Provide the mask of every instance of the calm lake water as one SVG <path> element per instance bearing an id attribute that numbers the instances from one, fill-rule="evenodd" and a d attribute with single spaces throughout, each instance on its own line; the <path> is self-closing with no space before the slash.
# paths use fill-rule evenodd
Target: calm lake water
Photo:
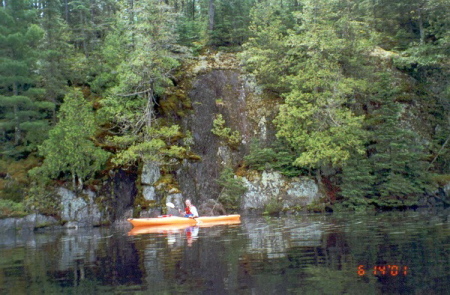
<path id="1" fill-rule="evenodd" d="M 450 294 L 450 232 L 449 209 L 438 212 L 393 212 L 374 214 L 354 214 L 306 215 L 291 217 L 258 217 L 244 216 L 240 224 L 206 227 L 147 229 L 140 232 L 131 231 L 130 227 L 47 231 L 16 235 L 17 234 L 0 235 L 0 294 L 246 294 Z"/>

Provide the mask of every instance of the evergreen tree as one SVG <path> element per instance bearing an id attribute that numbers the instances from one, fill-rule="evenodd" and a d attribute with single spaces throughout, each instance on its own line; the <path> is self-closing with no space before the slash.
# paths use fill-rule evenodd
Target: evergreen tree
<path id="1" fill-rule="evenodd" d="M 373 166 L 365 154 L 360 154 L 356 153 L 351 155 L 350 159 L 343 165 L 342 174 L 342 183 L 340 184 L 341 194 L 344 198 L 343 204 L 350 208 L 365 207 L 370 203 L 369 198 L 375 195 L 374 188 L 376 177 L 373 172 Z"/>
<path id="2" fill-rule="evenodd" d="M 209 12 L 211 13 L 213 18 L 209 17 L 209 23 L 208 28 L 210 43 L 215 46 L 232 46 L 241 45 L 248 37 L 249 14 L 251 8 L 255 2 L 254 0 L 216 0 L 213 4 L 214 10 Z"/>
<path id="3" fill-rule="evenodd" d="M 240 55 L 244 63 L 246 70 L 254 74 L 258 80 L 258 83 L 266 89 L 273 92 L 283 93 L 289 90 L 289 85 L 281 78 L 287 75 L 293 74 L 295 70 L 293 66 L 295 60 L 299 58 L 294 52 L 291 52 L 286 40 L 288 31 L 294 27 L 295 21 L 292 12 L 287 11 L 278 5 L 266 5 L 266 3 L 256 4 L 251 13 L 251 22 L 250 26 L 251 36 L 247 42 L 243 45 L 245 51 Z"/>
<path id="4" fill-rule="evenodd" d="M 354 101 L 354 93 L 365 91 L 368 82 L 358 77 L 348 77 L 344 67 L 351 62 L 351 55 L 363 56 L 364 51 L 368 51 L 370 47 L 366 43 L 366 36 L 355 37 L 351 39 L 346 37 L 357 30 L 360 24 L 355 20 L 347 24 L 351 19 L 349 14 L 341 14 L 341 10 L 337 10 L 340 1 L 305 1 L 303 12 L 298 14 L 300 26 L 295 31 L 291 31 L 287 43 L 291 48 L 290 52 L 299 57 L 293 66 L 296 72 L 286 77 L 285 81 L 290 85 L 291 90 L 285 94 L 285 103 L 280 106 L 280 112 L 275 121 L 278 128 L 277 136 L 285 138 L 299 154 L 293 164 L 303 167 L 311 167 L 318 168 L 329 165 L 338 166 L 345 162 L 353 151 L 362 151 L 362 141 L 363 135 L 361 122 L 363 118 L 354 114 L 350 107 Z"/>
<path id="5" fill-rule="evenodd" d="M 34 149 L 36 144 L 41 142 L 45 137 L 48 126 L 47 118 L 53 109 L 54 105 L 39 101 L 43 93 L 42 89 L 38 88 L 37 63 L 39 55 L 38 45 L 43 35 L 43 31 L 36 23 L 36 14 L 29 1 L 24 0 L 8 1 L 5 6 L 0 7 L 0 104 L 1 108 L 0 115 L 0 127 L 4 136 L 2 135 L 3 155 L 19 156 Z"/>
<path id="6" fill-rule="evenodd" d="M 169 50 L 176 41 L 174 17 L 169 6 L 153 0 L 146 0 L 134 3 L 134 6 L 130 7 L 128 2 L 124 2 L 123 12 L 119 14 L 116 34 L 120 42 L 120 50 L 115 52 L 124 57 L 117 69 L 117 86 L 111 88 L 109 97 L 102 101 L 103 105 L 102 112 L 118 127 L 118 135 L 112 138 L 113 142 L 122 149 L 113 160 L 117 164 L 131 164 L 138 160 L 164 162 L 166 158 L 181 156 L 184 152 L 183 148 L 174 145 L 173 139 L 180 137 L 179 127 L 175 125 L 171 126 L 164 126 L 156 119 L 155 106 L 156 100 L 163 95 L 166 87 L 172 85 L 171 76 L 172 71 L 180 65 Z M 108 52 L 114 55 L 114 50 Z"/>
<path id="7" fill-rule="evenodd" d="M 102 166 L 108 158 L 108 153 L 95 146 L 91 139 L 94 135 L 96 131 L 96 122 L 93 110 L 91 104 L 84 99 L 82 93 L 78 90 L 74 90 L 66 95 L 58 116 L 59 120 L 55 127 L 49 133 L 49 137 L 39 148 L 39 152 L 45 159 L 42 166 L 35 168 L 30 172 L 32 176 L 36 177 L 56 179 L 62 176 L 72 178 L 73 186 L 75 189 L 77 182 L 81 188 L 84 181 L 92 177 Z"/>
<path id="8" fill-rule="evenodd" d="M 394 85 L 392 77 L 384 73 L 381 80 L 376 88 L 378 92 L 373 98 L 372 104 L 378 105 L 365 122 L 369 132 L 366 157 L 356 157 L 343 168 L 343 176 L 342 193 L 348 204 L 360 204 L 369 203 L 381 207 L 411 206 L 417 204 L 417 198 L 426 192 L 430 187 L 429 175 L 426 170 L 425 152 L 418 135 L 401 120 L 402 107 L 395 100 L 401 94 Z"/>
<path id="9" fill-rule="evenodd" d="M 59 0 L 47 0 L 42 3 L 43 7 L 41 11 L 41 25 L 45 32 L 44 37 L 40 45 L 41 54 L 39 70 L 41 74 L 43 87 L 46 91 L 45 95 L 45 99 L 55 105 L 59 105 L 67 91 L 68 83 L 71 79 L 71 68 L 69 58 L 74 55 L 73 48 L 70 43 L 70 34 L 67 25 L 61 17 L 60 12 L 61 6 Z M 53 113 L 53 119 L 56 123 L 56 112 Z"/>
<path id="10" fill-rule="evenodd" d="M 375 190 L 378 196 L 377 202 L 380 206 L 386 204 L 393 205 L 411 205 L 415 204 L 415 197 L 424 193 L 427 187 L 427 178 L 424 149 L 420 143 L 419 137 L 414 132 L 403 127 L 400 120 L 401 107 L 393 101 L 395 96 L 380 96 L 381 103 L 381 107 L 374 112 L 374 120 L 378 120 L 373 135 L 372 143 L 368 148 L 374 151 L 369 160 L 373 163 L 373 172 L 376 177 Z"/>

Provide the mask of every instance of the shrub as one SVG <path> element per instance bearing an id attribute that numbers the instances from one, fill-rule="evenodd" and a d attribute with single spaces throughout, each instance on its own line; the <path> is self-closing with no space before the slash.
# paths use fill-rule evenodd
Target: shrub
<path id="1" fill-rule="evenodd" d="M 274 216 L 274 215 L 278 215 L 282 212 L 283 208 L 283 204 L 277 198 L 273 198 L 269 200 L 269 201 L 264 207 L 264 214 Z"/>
<path id="2" fill-rule="evenodd" d="M 244 184 L 241 178 L 235 175 L 232 169 L 227 167 L 221 173 L 218 179 L 217 178 L 217 183 L 222 187 L 222 191 L 219 197 L 219 201 L 223 204 L 226 209 L 230 209 L 234 210 L 238 208 L 239 206 L 241 196 L 247 191 L 247 189 Z"/>
<path id="3" fill-rule="evenodd" d="M 51 189 L 42 185 L 34 185 L 29 191 L 24 201 L 24 205 L 28 211 L 33 212 L 37 212 L 41 214 L 52 216 L 57 215 L 60 211 L 61 207 L 60 206 L 60 197 Z"/>
<path id="4" fill-rule="evenodd" d="M 292 164 L 296 157 L 294 153 L 290 150 L 281 142 L 277 142 L 271 147 L 262 147 L 260 141 L 256 140 L 253 140 L 250 145 L 250 154 L 244 157 L 245 163 L 252 169 L 261 171 L 265 170 L 272 169 L 279 171 L 284 175 L 289 177 L 293 177 L 301 175 L 308 172 L 304 169 L 297 167 Z"/>
<path id="5" fill-rule="evenodd" d="M 241 136 L 239 132 L 240 131 L 232 131 L 230 127 L 225 127 L 225 121 L 223 118 L 221 114 L 217 114 L 213 122 L 213 129 L 210 131 L 214 134 L 218 136 L 223 140 L 232 148 L 237 148 L 241 142 Z"/>
<path id="6" fill-rule="evenodd" d="M 0 199 L 0 217 L 22 217 L 26 215 L 27 215 L 27 213 L 25 209 L 25 206 L 21 203 L 17 203 L 10 200 L 8 200 Z"/>

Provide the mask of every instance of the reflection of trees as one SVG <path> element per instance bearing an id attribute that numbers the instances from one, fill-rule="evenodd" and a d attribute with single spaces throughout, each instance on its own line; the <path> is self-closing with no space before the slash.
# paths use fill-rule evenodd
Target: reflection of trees
<path id="1" fill-rule="evenodd" d="M 450 285 L 448 274 L 450 259 L 446 247 L 450 242 L 447 225 L 441 219 L 424 221 L 423 217 L 413 217 L 397 212 L 391 215 L 385 214 L 370 216 L 313 216 L 290 218 L 251 218 L 243 220 L 243 224 L 235 229 L 224 227 L 201 229 L 199 239 L 190 247 L 185 247 L 186 243 L 184 233 L 180 233 L 176 242 L 170 245 L 161 239 L 146 243 L 145 269 L 149 286 L 157 286 L 156 290 L 171 290 L 183 292 L 203 290 L 210 293 L 219 293 L 227 290 L 239 293 L 254 292 L 261 294 L 274 293 L 283 294 L 371 294 L 413 292 L 419 290 L 424 293 Z M 368 274 L 362 277 L 357 275 L 357 265 L 364 264 L 369 268 L 376 264 L 387 264 L 391 262 L 410 265 L 411 272 L 408 276 L 389 277 L 375 276 L 368 270 Z"/>
<path id="2" fill-rule="evenodd" d="M 215 227 L 199 229 L 199 238 L 188 247 L 188 236 L 183 229 L 176 234 L 172 233 L 170 237 L 165 233 L 165 240 L 153 235 L 147 237 L 146 242 L 138 245 L 139 249 L 144 249 L 145 256 L 144 263 L 147 284 L 152 287 L 153 292 L 163 291 L 184 292 L 188 291 L 198 293 L 200 289 L 212 294 L 219 294 L 232 286 L 236 285 L 238 267 L 237 263 L 239 259 L 240 252 L 235 249 L 242 249 L 242 240 L 236 237 L 239 229 L 226 226 L 215 226 Z M 224 243 L 220 236 L 228 236 L 228 242 Z M 175 238 L 175 241 L 167 242 Z"/>
<path id="3" fill-rule="evenodd" d="M 126 285 L 141 284 L 142 274 L 139 267 L 139 257 L 135 249 L 129 240 L 112 236 L 107 236 L 98 229 L 91 229 L 89 230 L 75 230 L 62 237 L 57 244 L 53 246 L 56 256 L 52 257 L 54 265 L 57 265 L 57 269 L 53 271 L 49 271 L 49 275 L 55 279 L 63 286 L 79 287 L 86 284 L 91 285 L 95 285 L 91 282 L 113 286 Z"/>
<path id="4" fill-rule="evenodd" d="M 73 231 L 67 231 L 30 235 L 27 240 L 26 247 L 9 249 L 13 256 L 5 256 L 6 252 L 2 250 L 0 261 L 0 293 L 4 290 L 14 290 L 14 294 L 60 294 L 65 293 L 84 294 L 94 294 L 100 285 L 117 286 L 124 285 L 128 286 L 133 284 L 140 285 L 142 276 L 139 266 L 139 257 L 130 241 L 122 237 L 107 236 L 98 229 L 81 229 Z M 3 262 L 7 265 L 13 262 L 18 265 L 12 271 L 2 266 Z M 10 274 L 5 274 L 5 270 Z"/>
<path id="5" fill-rule="evenodd" d="M 289 218 L 247 218 L 238 226 L 218 226 L 210 228 L 200 228 L 198 238 L 189 248 L 185 230 L 163 234 L 155 233 L 129 237 L 115 235 L 96 229 L 89 231 L 60 232 L 52 238 L 40 243 L 38 238 L 28 242 L 26 247 L 1 249 L 0 264 L 0 294 L 4 290 L 14 290 L 18 293 L 44 294 L 59 293 L 96 293 L 99 289 L 103 291 L 128 291 L 136 289 L 162 294 L 193 293 L 223 294 L 224 292 L 242 294 L 399 294 L 404 293 L 445 294 L 450 283 L 449 271 L 450 267 L 450 229 L 447 221 L 443 218 L 398 213 L 369 216 L 313 216 Z M 377 264 L 381 265 L 392 264 L 407 265 L 410 271 L 407 276 L 373 276 L 371 269 Z M 357 270 L 358 265 L 366 265 L 366 275 L 358 277 Z"/>

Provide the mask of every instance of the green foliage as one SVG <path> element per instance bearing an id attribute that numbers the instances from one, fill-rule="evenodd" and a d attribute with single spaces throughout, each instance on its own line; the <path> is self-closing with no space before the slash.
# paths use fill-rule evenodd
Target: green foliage
<path id="1" fill-rule="evenodd" d="M 343 168 L 343 175 L 342 194 L 345 198 L 346 202 L 352 205 L 361 205 L 372 204 L 378 207 L 405 207 L 417 205 L 418 197 L 430 190 L 430 177 L 426 170 L 426 154 L 417 134 L 410 129 L 402 127 L 401 115 L 401 106 L 395 102 L 395 97 L 401 94 L 392 84 L 392 79 L 387 75 L 382 75 L 378 89 L 382 89 L 375 98 L 380 107 L 374 110 L 365 123 L 369 130 L 366 156 L 355 157 Z"/>
<path id="2" fill-rule="evenodd" d="M 307 172 L 303 169 L 297 167 L 293 165 L 295 158 L 295 153 L 288 149 L 284 143 L 280 142 L 275 142 L 272 147 L 262 147 L 260 142 L 257 140 L 253 140 L 250 144 L 250 153 L 244 157 L 245 163 L 250 167 L 248 168 L 258 170 L 260 171 L 274 169 L 280 171 L 284 175 L 291 177 L 298 176 Z"/>
<path id="3" fill-rule="evenodd" d="M 13 201 L 0 199 L 0 218 L 13 217 L 23 217 L 27 215 L 27 213 L 23 204 L 21 203 L 17 203 Z"/>
<path id="4" fill-rule="evenodd" d="M 355 115 L 349 107 L 352 102 L 352 93 L 364 91 L 367 82 L 353 77 L 347 77 L 340 65 L 342 61 L 349 58 L 344 54 L 350 50 L 357 54 L 355 43 L 344 38 L 333 24 L 334 11 L 333 6 L 315 2 L 306 2 L 304 12 L 298 15 L 300 24 L 297 33 L 291 32 L 287 40 L 291 52 L 295 52 L 301 58 L 295 63 L 296 73 L 285 78 L 292 90 L 285 94 L 285 104 L 280 107 L 280 112 L 275 122 L 278 128 L 277 136 L 286 139 L 298 152 L 298 156 L 293 164 L 305 167 L 317 167 L 329 165 L 338 166 L 343 164 L 350 156 L 352 150 L 362 151 L 362 124 L 363 117 Z M 318 8 L 326 17 L 317 19 Z"/>
<path id="5" fill-rule="evenodd" d="M 276 198 L 271 198 L 268 203 L 264 206 L 264 214 L 267 215 L 278 215 L 282 212 L 283 208 L 282 202 Z"/>
<path id="6" fill-rule="evenodd" d="M 200 41 L 205 33 L 205 22 L 200 18 L 192 20 L 191 17 L 182 16 L 177 19 L 177 33 L 179 37 L 179 43 L 186 46 L 192 46 L 198 52 L 199 39 Z"/>
<path id="7" fill-rule="evenodd" d="M 155 100 L 164 94 L 166 87 L 173 85 L 171 79 L 172 72 L 180 65 L 168 48 L 176 43 L 175 24 L 175 18 L 170 8 L 154 1 L 148 0 L 134 3 L 134 7 L 129 7 L 130 3 L 122 3 L 124 10 L 118 16 L 115 30 L 108 38 L 108 45 L 103 52 L 104 56 L 108 61 L 108 68 L 117 69 L 116 75 L 107 74 L 97 79 L 97 87 L 102 88 L 111 85 L 108 97 L 101 102 L 103 107 L 100 111 L 107 122 L 114 124 L 119 131 L 117 135 L 110 138 L 111 143 L 121 148 L 112 161 L 119 166 L 134 163 L 139 160 L 157 162 L 161 164 L 173 164 L 172 159 L 185 157 L 186 149 L 176 143 L 182 136 L 178 125 L 166 126 L 156 119 L 155 108 Z"/>
<path id="8" fill-rule="evenodd" d="M 248 16 L 251 8 L 255 1 L 253 0 L 216 0 L 214 4 L 215 8 L 214 23 L 213 29 L 208 32 L 209 44 L 217 47 L 224 46 L 230 46 L 241 45 L 248 37 L 249 33 L 248 26 L 250 20 Z"/>
<path id="9" fill-rule="evenodd" d="M 9 179 L 3 180 L 0 183 L 1 191 L 0 195 L 2 200 L 3 199 L 8 200 L 15 202 L 21 202 L 23 198 L 25 191 L 25 184 L 27 183 L 21 182 L 20 182 L 16 179 L 10 177 Z"/>
<path id="10" fill-rule="evenodd" d="M 16 158 L 24 157 L 45 139 L 48 128 L 48 106 L 43 106 L 40 101 L 44 91 L 38 87 L 38 63 L 39 53 L 38 46 L 45 32 L 35 23 L 36 13 L 26 1 L 13 1 L 1 9 L 3 20 L 9 20 L 0 24 L 0 130 L 3 134 L 1 141 L 2 147 L 2 154 L 8 156 Z"/>
<path id="11" fill-rule="evenodd" d="M 350 160 L 344 165 L 342 174 L 343 182 L 341 186 L 342 193 L 345 197 L 345 203 L 349 206 L 366 206 L 369 202 L 364 197 L 374 194 L 373 189 L 374 191 L 373 185 L 376 180 L 376 176 L 373 175 L 370 163 L 365 156 L 358 154 L 352 156 Z"/>
<path id="12" fill-rule="evenodd" d="M 222 170 L 219 177 L 216 181 L 222 188 L 222 190 L 219 197 L 219 201 L 223 204 L 225 208 L 234 210 L 238 208 L 240 203 L 240 200 L 242 196 L 247 190 L 241 178 L 235 175 L 232 169 L 227 167 Z"/>
<path id="13" fill-rule="evenodd" d="M 249 167 L 249 168 L 261 171 L 270 169 L 274 168 L 277 159 L 277 155 L 275 151 L 271 148 L 262 148 L 259 141 L 253 140 L 250 145 L 250 154 L 244 157 L 245 162 Z"/>
<path id="14" fill-rule="evenodd" d="M 447 58 L 450 46 L 449 21 L 450 7 L 445 0 L 408 1 L 271 0 L 157 1 L 93 0 L 67 1 L 47 0 L 41 3 L 25 0 L 3 1 L 0 12 L 0 145 L 2 158 L 23 159 L 35 153 L 38 146 L 46 158 L 43 166 L 35 171 L 47 177 L 62 178 L 70 175 L 81 180 L 91 177 L 108 156 L 91 142 L 98 123 L 91 120 L 92 106 L 84 108 L 81 102 L 79 120 L 66 118 L 68 102 L 59 107 L 70 86 L 83 86 L 84 98 L 92 91 L 97 96 L 94 106 L 102 116 L 101 124 L 117 150 L 113 163 L 121 166 L 146 159 L 172 165 L 189 156 L 189 139 L 182 134 L 177 124 L 164 119 L 163 103 L 166 89 L 180 80 L 172 75 L 187 55 L 183 46 L 191 46 L 197 53 L 208 45 L 227 51 L 245 50 L 241 54 L 245 69 L 256 76 L 259 85 L 285 100 L 276 119 L 278 141 L 284 144 L 264 147 L 253 145 L 245 160 L 253 170 L 274 169 L 293 177 L 308 170 L 328 166 L 343 170 L 339 176 L 344 202 L 350 206 L 391 206 L 414 204 L 417 196 L 428 190 L 430 173 L 449 174 L 448 137 L 449 90 Z M 234 149 L 241 143 L 241 135 L 227 126 L 223 118 L 216 116 L 213 132 Z M 3 192 L 10 200 L 19 201 L 28 183 L 13 178 L 1 179 Z M 380 83 L 375 71 L 396 71 L 395 66 L 403 72 L 403 81 Z M 402 117 L 409 106 L 415 106 L 414 115 L 424 120 L 423 129 L 411 127 Z M 388 57 L 374 56 L 374 46 L 390 51 L 394 63 Z M 214 19 L 209 14 L 209 3 L 214 3 Z M 176 105 L 177 96 L 167 105 Z M 67 97 L 78 96 L 70 92 Z M 445 184 L 442 176 L 439 185 Z M 88 133 L 76 133 L 81 129 Z"/>
<path id="15" fill-rule="evenodd" d="M 41 214 L 52 216 L 58 215 L 61 209 L 61 201 L 59 196 L 55 193 L 54 189 L 47 187 L 42 184 L 37 184 L 35 183 L 29 190 L 23 203 L 28 212 L 38 212 Z"/>
<path id="16" fill-rule="evenodd" d="M 39 45 L 40 55 L 39 65 L 42 83 L 45 90 L 45 101 L 50 102 L 54 105 L 59 104 L 67 91 L 67 81 L 72 80 L 74 76 L 72 73 L 81 70 L 78 68 L 71 68 L 70 58 L 76 54 L 70 40 L 70 34 L 68 25 L 63 20 L 61 16 L 61 3 L 57 0 L 46 0 L 45 4 L 42 10 L 42 17 L 40 21 L 40 25 L 44 31 L 44 35 Z M 54 121 L 56 118 L 56 113 L 53 105 L 52 115 Z"/>
<path id="17" fill-rule="evenodd" d="M 213 122 L 213 127 L 211 131 L 214 134 L 218 136 L 227 143 L 230 147 L 235 148 L 236 148 L 240 145 L 241 141 L 241 136 L 238 130 L 233 130 L 230 128 L 225 126 L 226 123 L 221 114 L 217 114 Z"/>
<path id="18" fill-rule="evenodd" d="M 94 144 L 90 139 L 96 131 L 96 125 L 94 113 L 91 106 L 84 98 L 80 91 L 74 90 L 66 96 L 63 104 L 58 115 L 59 121 L 49 134 L 49 138 L 39 147 L 39 152 L 45 159 L 43 165 L 30 171 L 31 175 L 38 178 L 43 177 L 49 177 L 53 179 L 59 178 L 61 173 L 66 176 L 71 175 L 74 186 L 77 178 L 81 185 L 83 181 L 93 176 L 96 171 L 100 170 L 102 166 L 109 157 L 108 153 L 97 147 Z"/>
<path id="19" fill-rule="evenodd" d="M 30 169 L 38 165 L 38 159 L 30 156 L 25 159 L 17 160 L 9 158 L 5 158 L 5 160 L 0 160 L 0 173 L 3 177 L 0 177 L 0 199 L 10 200 L 14 202 L 18 203 L 22 202 L 26 194 L 27 189 L 30 185 L 30 181 L 27 174 Z"/>
<path id="20" fill-rule="evenodd" d="M 295 22 L 292 13 L 284 10 L 278 3 L 268 6 L 264 2 L 253 8 L 251 14 L 251 24 L 249 28 L 252 34 L 248 41 L 243 45 L 244 51 L 241 55 L 245 68 L 250 72 L 255 74 L 260 85 L 272 91 L 283 92 L 288 90 L 288 85 L 280 78 L 294 72 L 292 65 L 292 60 L 297 58 L 295 55 L 285 54 L 290 52 L 285 40 L 288 30 L 292 28 Z"/>
<path id="21" fill-rule="evenodd" d="M 172 125 L 171 127 L 151 128 L 147 130 L 143 130 L 146 134 L 142 136 L 120 136 L 111 138 L 112 143 L 121 147 L 122 150 L 117 153 L 113 159 L 112 162 L 117 165 L 128 165 L 134 163 L 136 160 L 149 161 L 155 162 L 164 165 L 173 164 L 173 159 L 182 159 L 187 157 L 187 151 L 185 147 L 174 145 L 172 143 L 173 139 L 182 137 L 180 130 L 178 125 Z M 141 138 L 147 138 L 147 140 L 141 141 Z"/>

